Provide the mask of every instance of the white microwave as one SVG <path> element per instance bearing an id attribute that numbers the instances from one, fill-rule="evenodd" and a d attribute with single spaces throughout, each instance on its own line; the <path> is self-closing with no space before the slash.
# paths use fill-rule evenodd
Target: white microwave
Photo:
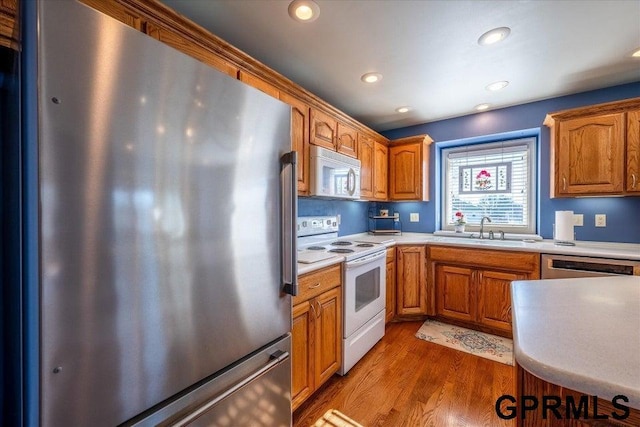
<path id="1" fill-rule="evenodd" d="M 323 148 L 312 145 L 310 147 L 310 195 L 318 197 L 349 199 L 360 199 L 360 160 Z"/>

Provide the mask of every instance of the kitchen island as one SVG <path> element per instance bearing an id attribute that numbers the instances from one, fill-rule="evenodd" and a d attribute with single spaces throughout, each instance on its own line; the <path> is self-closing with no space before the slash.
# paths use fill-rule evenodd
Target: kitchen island
<path id="1" fill-rule="evenodd" d="M 548 402 L 555 403 L 559 399 L 558 413 L 564 418 L 587 411 L 587 418 L 596 419 L 595 415 L 611 417 L 624 414 L 617 404 L 640 410 L 640 276 L 525 281 L 514 281 L 511 286 L 513 317 L 514 352 L 517 364 L 523 371 L 519 372 L 518 401 L 524 396 L 539 394 L 540 406 L 528 413 L 524 425 L 538 425 L 543 415 L 542 399 L 547 398 Z M 599 397 L 597 404 L 591 397 L 588 408 L 579 408 L 580 394 Z M 631 409 L 627 419 L 635 421 L 640 412 Z M 572 406 L 573 413 L 565 407 Z M 553 419 L 553 413 L 545 414 Z M 527 404 L 533 405 L 532 399 Z"/>

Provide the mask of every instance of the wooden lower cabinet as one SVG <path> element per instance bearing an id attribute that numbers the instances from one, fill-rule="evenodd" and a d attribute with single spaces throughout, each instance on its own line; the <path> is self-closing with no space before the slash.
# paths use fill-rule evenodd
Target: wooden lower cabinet
<path id="1" fill-rule="evenodd" d="M 396 305 L 397 309 L 396 313 L 398 316 L 417 315 L 427 315 L 426 276 L 426 246 L 396 246 L 396 276 L 397 280 Z"/>
<path id="2" fill-rule="evenodd" d="M 466 267 L 459 267 L 447 265 L 436 265 L 435 282 L 437 299 L 436 306 L 437 315 L 453 319 L 473 322 L 476 318 L 475 290 L 474 283 L 475 271 Z"/>
<path id="3" fill-rule="evenodd" d="M 635 427 L 640 426 L 640 410 L 628 407 L 628 413 L 620 407 L 616 408 L 611 400 L 593 396 L 547 382 L 525 370 L 516 363 L 516 403 L 508 402 L 516 409 L 516 426 L 521 427 L 599 427 L 606 426 Z M 532 409 L 523 411 L 523 396 L 526 396 L 526 405 Z M 503 414 L 510 415 L 512 410 L 503 409 Z M 618 400 L 617 404 L 625 405 L 624 400 Z M 537 407 L 533 410 L 533 404 L 537 400 Z M 617 419 L 614 414 L 622 419 Z"/>
<path id="4" fill-rule="evenodd" d="M 525 274 L 501 271 L 479 270 L 477 277 L 478 305 L 477 318 L 478 322 L 483 325 L 490 328 L 503 331 L 512 334 L 511 315 L 510 283 L 515 280 L 524 280 L 528 278 Z"/>
<path id="5" fill-rule="evenodd" d="M 385 324 L 394 319 L 396 312 L 396 249 L 393 247 L 387 249 L 386 268 L 386 306 Z"/>
<path id="6" fill-rule="evenodd" d="M 510 283 L 515 280 L 539 279 L 540 257 L 537 253 L 457 248 L 432 245 L 429 249 L 428 264 L 428 281 L 427 292 L 435 303 L 433 312 L 439 319 L 459 322 L 469 327 L 509 337 L 512 335 L 511 314 Z"/>
<path id="7" fill-rule="evenodd" d="M 292 339 L 292 406 L 293 410 L 300 406 L 304 401 L 340 368 L 342 356 L 342 304 L 341 265 L 336 265 L 319 270 L 300 277 L 300 290 L 299 295 L 293 298 Z"/>

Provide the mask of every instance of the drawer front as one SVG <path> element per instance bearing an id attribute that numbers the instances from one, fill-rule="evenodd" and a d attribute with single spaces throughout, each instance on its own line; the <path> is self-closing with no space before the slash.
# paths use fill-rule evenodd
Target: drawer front
<path id="1" fill-rule="evenodd" d="M 299 277 L 299 294 L 293 298 L 293 305 L 300 303 L 319 295 L 327 290 L 341 285 L 341 264 L 328 267 L 324 269 L 309 273 Z"/>

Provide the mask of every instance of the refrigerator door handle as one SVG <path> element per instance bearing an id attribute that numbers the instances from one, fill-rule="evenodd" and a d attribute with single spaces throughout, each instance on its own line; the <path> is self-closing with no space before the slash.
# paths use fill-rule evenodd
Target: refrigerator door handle
<path id="1" fill-rule="evenodd" d="M 184 417 L 172 423 L 170 427 L 181 427 L 187 425 L 218 404 L 220 402 L 242 388 L 270 371 L 289 358 L 290 356 L 289 352 L 280 350 L 278 350 L 270 355 L 270 359 L 269 362 L 248 376 L 234 384 L 194 411 L 189 413 Z"/>
<path id="2" fill-rule="evenodd" d="M 281 157 L 282 168 L 281 171 L 283 176 L 282 185 L 282 232 L 283 270 L 282 274 L 283 280 L 283 289 L 285 293 L 295 296 L 298 294 L 297 269 L 297 254 L 296 243 L 297 231 L 296 227 L 297 215 L 297 152 L 292 151 L 285 154 Z"/>

